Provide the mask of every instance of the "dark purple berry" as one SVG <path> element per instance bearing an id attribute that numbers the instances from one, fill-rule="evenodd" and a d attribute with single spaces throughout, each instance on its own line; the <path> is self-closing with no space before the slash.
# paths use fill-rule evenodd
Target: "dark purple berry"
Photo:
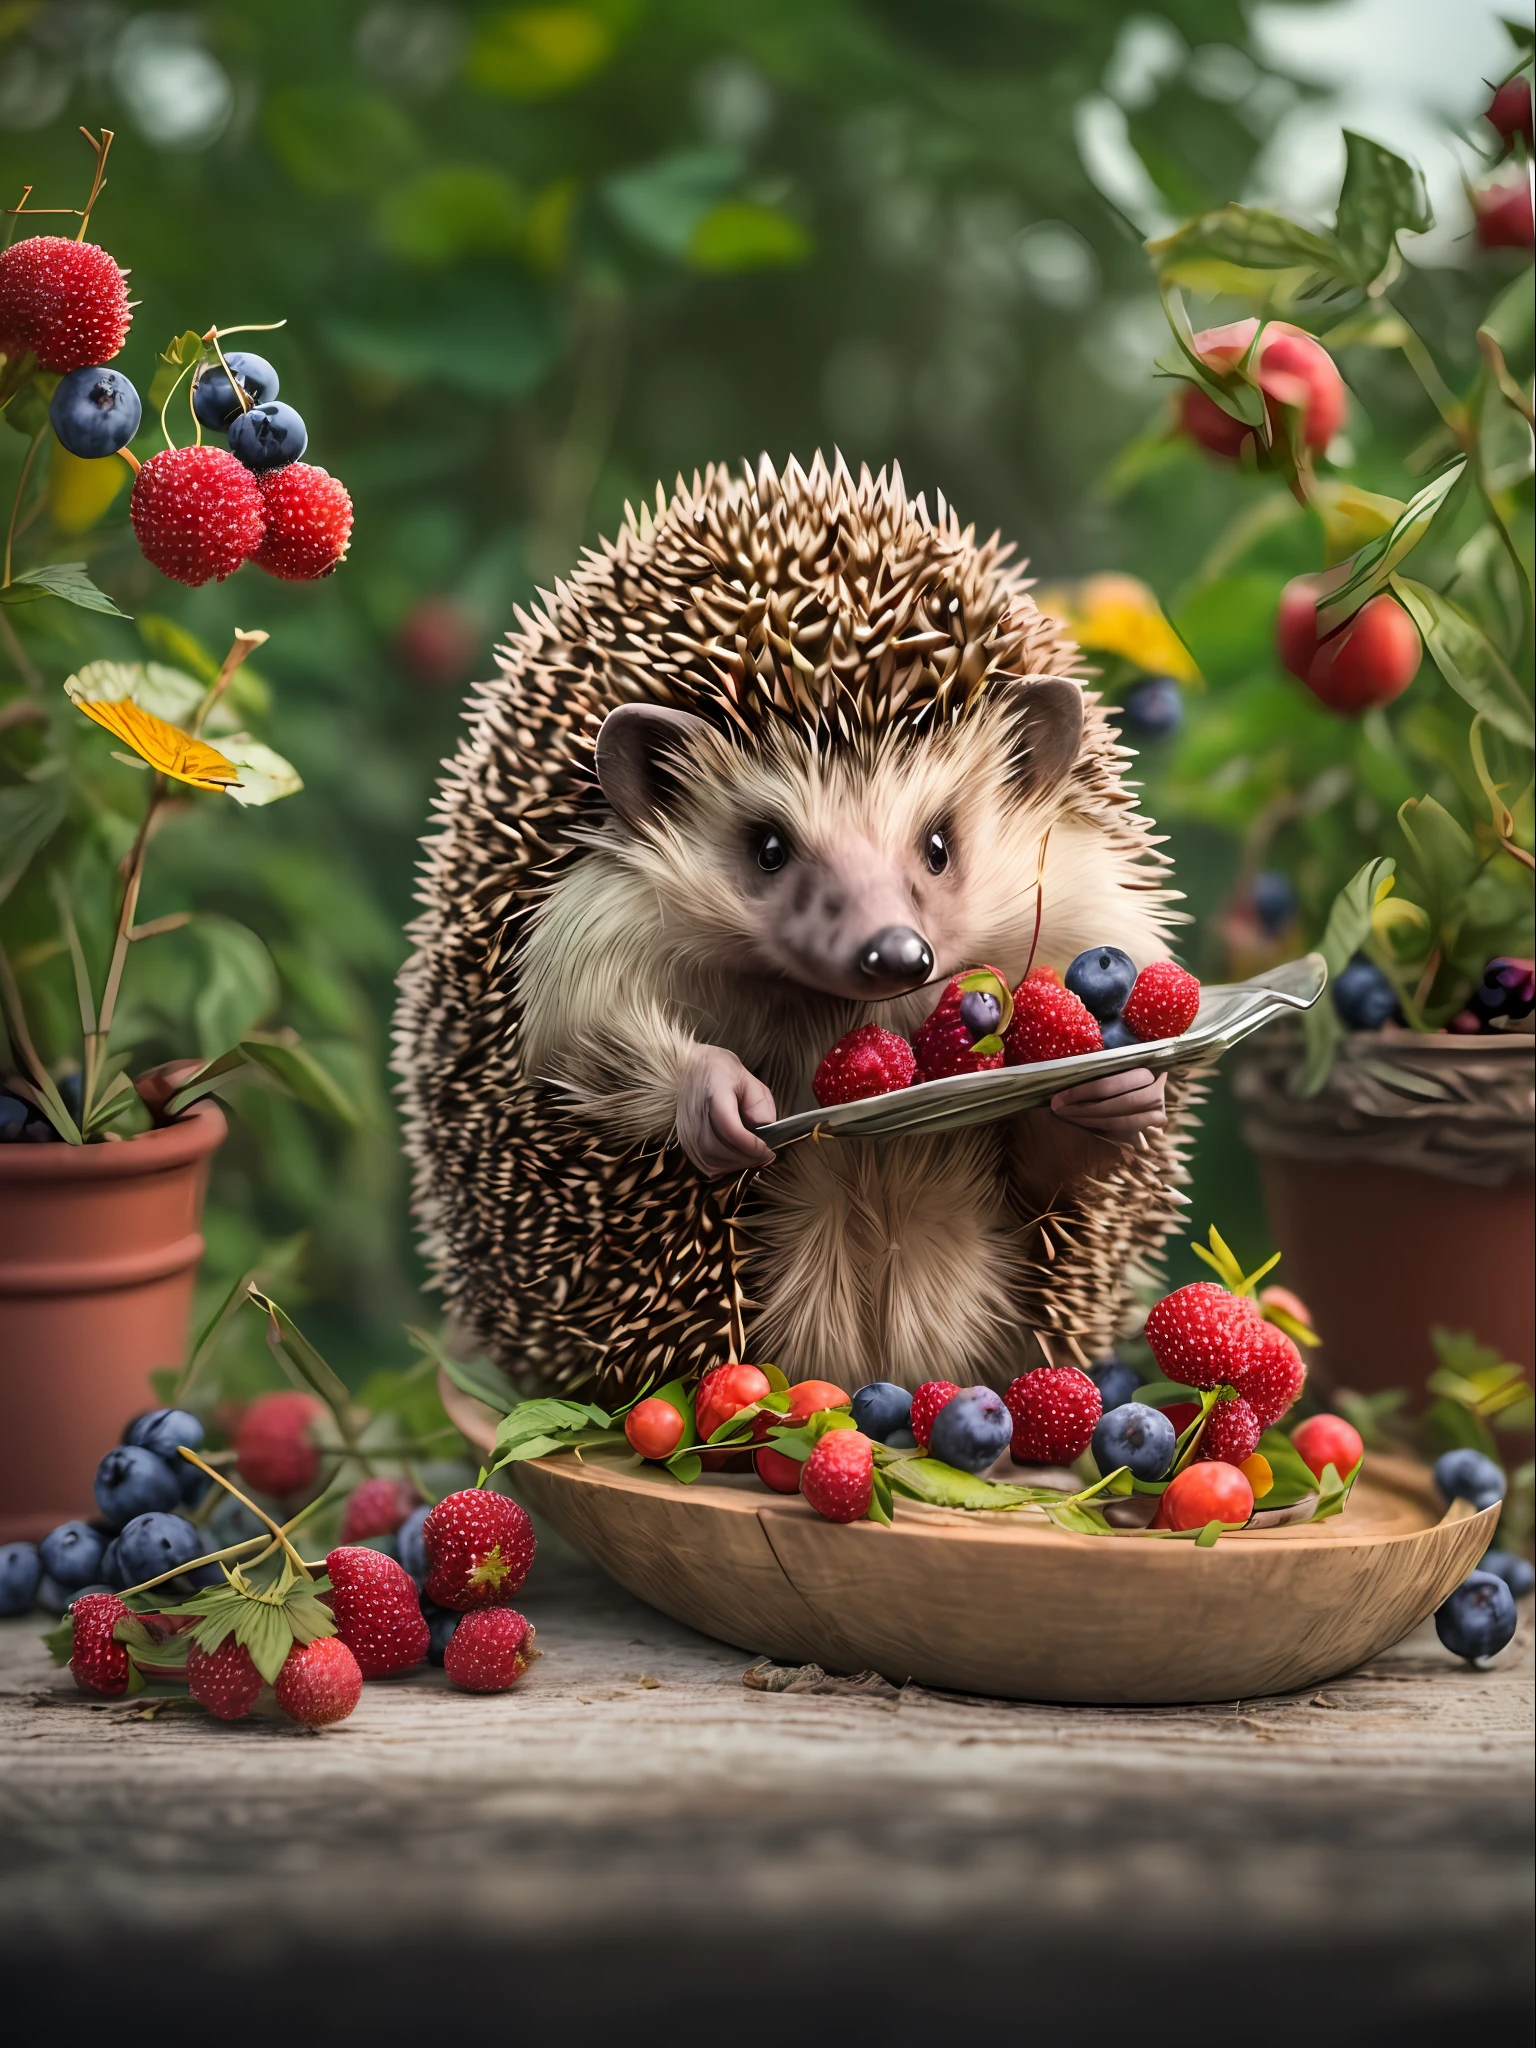
<path id="1" fill-rule="evenodd" d="M 912 1401 L 910 1390 L 888 1382 L 873 1382 L 859 1388 L 852 1397 L 850 1412 L 859 1430 L 874 1441 L 887 1442 L 894 1431 L 908 1428 Z"/>
<path id="2" fill-rule="evenodd" d="M 243 408 L 224 369 L 213 363 L 197 372 L 192 391 L 193 412 L 202 426 L 215 430 L 226 430 Z M 278 396 L 279 388 L 278 374 L 270 363 L 254 353 L 235 351 L 226 353 L 225 359 L 251 406 L 266 404 Z"/>
<path id="3" fill-rule="evenodd" d="M 1450 1595 L 1434 1616 L 1436 1631 L 1443 1645 L 1454 1654 L 1473 1662 L 1496 1655 L 1512 1641 L 1518 1628 L 1518 1616 L 1514 1595 L 1503 1579 L 1484 1570 L 1475 1571 Z"/>
<path id="4" fill-rule="evenodd" d="M 280 400 L 254 407 L 236 418 L 228 427 L 227 438 L 230 449 L 247 468 L 258 473 L 284 467 L 302 457 L 307 446 L 307 430 L 301 417 L 292 407 Z"/>
<path id="5" fill-rule="evenodd" d="M 131 442 L 141 423 L 141 398 L 130 381 L 120 372 L 108 367 L 76 369 L 60 379 L 50 402 L 49 413 L 55 435 L 68 452 L 84 460 L 112 457 Z"/>
<path id="6" fill-rule="evenodd" d="M 1254 876 L 1250 890 L 1250 898 L 1255 915 L 1264 929 L 1273 935 L 1277 935 L 1289 926 L 1296 916 L 1298 899 L 1295 887 L 1289 876 L 1280 871 L 1264 871 Z"/>
<path id="7" fill-rule="evenodd" d="M 1112 946 L 1100 946 L 1080 952 L 1070 964 L 1063 978 L 1067 990 L 1075 995 L 1101 1024 L 1118 1018 L 1138 977 L 1135 964 L 1123 950 Z"/>
<path id="8" fill-rule="evenodd" d="M 973 1042 L 996 1032 L 1001 1021 L 1002 1011 L 998 998 L 989 991 L 975 990 L 963 994 L 959 1006 L 959 1016 Z"/>
<path id="9" fill-rule="evenodd" d="M 933 1424 L 929 1448 L 931 1457 L 974 1474 L 984 1473 L 1008 1447 L 1012 1437 L 1013 1419 L 1001 1396 L 989 1387 L 973 1386 L 961 1390 L 940 1411 Z"/>

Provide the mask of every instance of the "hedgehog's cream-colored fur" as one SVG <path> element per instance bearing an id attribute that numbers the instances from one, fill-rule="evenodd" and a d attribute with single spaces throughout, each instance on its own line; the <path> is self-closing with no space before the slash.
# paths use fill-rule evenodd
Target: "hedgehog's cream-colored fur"
<path id="1" fill-rule="evenodd" d="M 453 1314 L 514 1373 L 613 1394 L 652 1374 L 714 1364 L 737 1344 L 791 1373 L 840 1381 L 1006 1378 L 1041 1356 L 1093 1356 L 1108 1347 L 1125 1317 L 1129 1268 L 1154 1256 L 1173 1219 L 1181 1167 L 1176 1125 L 1127 1150 L 1067 1129 L 1049 1111 L 938 1138 L 799 1144 L 739 1187 L 710 1187 L 677 1149 L 673 1131 L 680 1078 L 699 1045 L 725 1046 L 770 1087 L 780 1116 L 810 1106 L 814 1067 L 834 1040 L 863 1020 L 910 1032 L 934 1003 L 932 988 L 884 1004 L 856 1004 L 780 977 L 739 857 L 742 820 L 771 816 L 808 847 L 842 836 L 893 860 L 936 815 L 951 820 L 960 865 L 922 910 L 941 976 L 984 961 L 1016 981 L 1031 958 L 1060 967 L 1087 945 L 1115 943 L 1140 963 L 1165 953 L 1171 912 L 1166 868 L 1122 778 L 1125 757 L 1089 692 L 1078 758 L 1065 781 L 1040 791 L 1019 773 L 1018 706 L 1029 675 L 1074 673 L 1075 653 L 1000 548 L 906 498 L 898 475 L 859 476 L 817 461 L 808 471 L 711 472 L 633 521 L 530 618 L 470 705 L 470 732 L 444 781 L 398 1020 L 397 1062 L 426 1245 Z M 632 700 L 659 703 L 705 719 L 675 754 L 672 802 L 638 824 L 617 819 L 594 788 L 592 746 L 604 713 Z"/>

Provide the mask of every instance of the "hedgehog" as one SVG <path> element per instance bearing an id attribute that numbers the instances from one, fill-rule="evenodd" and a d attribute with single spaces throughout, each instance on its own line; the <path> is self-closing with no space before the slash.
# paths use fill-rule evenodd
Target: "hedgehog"
<path id="1" fill-rule="evenodd" d="M 397 1007 L 394 1054 L 420 1239 L 458 1340 L 485 1350 L 523 1387 L 617 1402 L 732 1358 L 775 1362 L 791 1379 L 1006 1382 L 1039 1362 L 1086 1364 L 1110 1350 L 1178 1217 L 1196 1081 L 1138 1071 L 1008 1119 L 937 1136 L 803 1141 L 772 1153 L 756 1129 L 814 1104 L 810 1079 L 826 1049 L 859 1022 L 912 1032 L 952 973 L 985 961 L 1010 977 L 1109 942 L 1143 963 L 1166 954 L 1177 913 L 1169 860 L 1125 777 L 1129 760 L 1061 623 L 1038 609 L 1012 547 L 907 494 L 899 469 L 852 472 L 818 455 L 809 465 L 712 467 L 640 509 L 525 614 L 466 703 L 467 732 L 439 781 Z"/>

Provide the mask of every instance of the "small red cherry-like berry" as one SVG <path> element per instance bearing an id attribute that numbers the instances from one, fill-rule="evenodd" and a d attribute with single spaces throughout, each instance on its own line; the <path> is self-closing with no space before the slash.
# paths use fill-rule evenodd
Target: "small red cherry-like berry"
<path id="1" fill-rule="evenodd" d="M 1485 117 L 1500 136 L 1506 148 L 1512 148 L 1518 139 L 1523 139 L 1528 150 L 1533 146 L 1533 109 L 1531 83 L 1525 76 L 1516 76 L 1505 81 L 1495 92 Z"/>
<path id="2" fill-rule="evenodd" d="M 1500 248 L 1532 249 L 1533 243 L 1533 203 L 1529 173 L 1523 173 L 1517 180 L 1501 179 L 1471 192 L 1477 239 L 1482 248 Z"/>
<path id="3" fill-rule="evenodd" d="M 1341 1478 L 1346 1478 L 1360 1462 L 1364 1452 L 1363 1440 L 1358 1431 L 1344 1418 L 1326 1412 L 1309 1417 L 1291 1432 L 1292 1447 L 1319 1479 L 1331 1463 Z"/>
<path id="4" fill-rule="evenodd" d="M 783 1494 L 793 1494 L 800 1492 L 803 1469 L 802 1461 L 790 1457 L 765 1444 L 754 1453 L 754 1464 L 757 1475 L 770 1490 Z"/>
<path id="5" fill-rule="evenodd" d="M 250 556 L 257 566 L 281 580 L 317 580 L 331 574 L 347 555 L 353 523 L 353 504 L 344 485 L 322 468 L 298 461 L 258 474 L 254 479 L 264 504 L 267 522 L 265 535 Z"/>
<path id="6" fill-rule="evenodd" d="M 765 1398 L 772 1390 L 772 1384 L 759 1367 L 743 1363 L 731 1363 L 712 1369 L 701 1378 L 695 1396 L 696 1429 L 701 1440 L 705 1440 L 733 1416 Z"/>
<path id="7" fill-rule="evenodd" d="M 676 1450 L 684 1434 L 685 1420 L 680 1410 L 667 1400 L 653 1397 L 638 1402 L 625 1418 L 624 1431 L 630 1446 L 641 1458 L 654 1461 L 664 1460 Z"/>
<path id="8" fill-rule="evenodd" d="M 1328 351 L 1310 335 L 1285 323 L 1271 322 L 1265 328 L 1251 366 L 1255 382 L 1263 390 L 1273 426 L 1280 430 L 1280 407 L 1291 406 L 1301 412 L 1303 440 L 1314 450 L 1325 449 L 1343 422 L 1348 404 L 1344 383 Z M 1198 387 L 1188 386 L 1181 396 L 1181 426 L 1199 443 L 1224 459 L 1237 459 L 1252 436 L 1252 429 L 1227 413 Z M 1194 335 L 1194 352 L 1214 370 L 1229 371 L 1244 358 L 1258 331 L 1258 322 L 1251 318 Z"/>
<path id="9" fill-rule="evenodd" d="M 1329 584 L 1343 581 L 1339 570 L 1326 577 L 1299 577 L 1284 588 L 1277 617 L 1276 640 L 1281 662 L 1330 710 L 1348 717 L 1395 700 L 1408 686 L 1419 668 L 1423 649 L 1417 627 L 1397 600 L 1384 590 L 1373 597 L 1340 628 L 1320 640 L 1317 636 L 1317 610 Z"/>
<path id="10" fill-rule="evenodd" d="M 0 254 L 0 346 L 12 357 L 30 349 L 43 369 L 60 372 L 106 364 L 120 351 L 131 323 L 124 273 L 104 248 L 58 236 L 44 235 L 21 240 Z"/>
<path id="11" fill-rule="evenodd" d="M 1229 1525 L 1246 1524 L 1254 1510 L 1254 1493 L 1248 1478 L 1236 1466 L 1215 1461 L 1189 1464 L 1166 1487 L 1151 1527 L 1155 1529 L 1184 1530 L 1199 1529 L 1214 1521 Z"/>
<path id="12" fill-rule="evenodd" d="M 267 514 L 256 478 L 228 451 L 202 445 L 164 451 L 142 464 L 135 478 L 130 500 L 130 517 L 143 554 L 165 576 L 194 587 L 232 575 L 252 553 L 266 532 Z"/>

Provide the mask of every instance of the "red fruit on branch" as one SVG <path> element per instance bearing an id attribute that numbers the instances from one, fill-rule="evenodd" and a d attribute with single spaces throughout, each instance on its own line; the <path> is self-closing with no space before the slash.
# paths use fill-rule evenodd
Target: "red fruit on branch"
<path id="1" fill-rule="evenodd" d="M 1506 149 L 1512 148 L 1517 140 L 1523 139 L 1528 150 L 1533 146 L 1533 112 L 1531 83 L 1523 75 L 1505 81 L 1494 94 L 1484 116 L 1498 133 Z"/>
<path id="2" fill-rule="evenodd" d="M 258 474 L 254 479 L 265 509 L 267 531 L 249 558 L 266 572 L 283 580 L 317 580 L 331 574 L 347 554 L 353 523 L 353 505 L 345 486 L 321 467 L 301 462 L 295 462 Z"/>
<path id="3" fill-rule="evenodd" d="M 359 1703 L 364 1677 L 351 1650 L 339 1636 L 318 1639 L 292 1648 L 284 1662 L 273 1687 L 278 1706 L 293 1719 L 315 1727 L 331 1725 L 348 1717 Z"/>
<path id="4" fill-rule="evenodd" d="M 1532 249 L 1533 243 L 1533 203 L 1529 172 L 1522 172 L 1517 179 L 1502 179 L 1473 190 L 1471 194 L 1477 240 L 1482 247 L 1489 249 L 1501 248 Z"/>
<path id="5" fill-rule="evenodd" d="M 130 517 L 143 555 L 167 577 L 194 587 L 232 575 L 260 544 L 267 529 L 267 512 L 256 477 L 228 451 L 207 445 L 165 450 L 140 466 L 130 496 Z"/>
<path id="6" fill-rule="evenodd" d="M 76 1684 L 81 1690 L 109 1696 L 126 1693 L 131 1677 L 128 1650 L 114 1639 L 114 1629 L 132 1611 L 112 1592 L 82 1595 L 72 1603 L 73 1635 L 70 1668 Z"/>
<path id="7" fill-rule="evenodd" d="M 1282 592 L 1276 626 L 1277 651 L 1284 666 L 1329 709 L 1341 715 L 1356 715 L 1394 700 L 1409 686 L 1421 663 L 1422 643 L 1416 625 L 1396 599 L 1384 590 L 1371 598 L 1341 627 L 1319 640 L 1317 614 L 1319 601 L 1345 580 L 1347 569 L 1293 579 Z"/>
<path id="8" fill-rule="evenodd" d="M 366 1538 L 393 1534 L 421 1503 L 417 1488 L 408 1480 L 371 1476 L 360 1483 L 348 1499 L 340 1531 L 340 1542 L 345 1545 L 360 1543 Z"/>
<path id="9" fill-rule="evenodd" d="M 297 1392 L 278 1392 L 260 1397 L 244 1412 L 234 1439 L 239 1477 L 255 1491 L 283 1498 L 309 1490 L 318 1476 L 321 1456 L 311 1434 L 312 1426 L 325 1412 L 322 1404 L 312 1396 Z"/>
<path id="10" fill-rule="evenodd" d="M 220 1720 L 232 1721 L 245 1717 L 256 1704 L 263 1682 L 245 1646 L 229 1635 L 210 1653 L 195 1642 L 189 1646 L 185 1663 L 189 1695 Z"/>
<path id="11" fill-rule="evenodd" d="M 0 255 L 0 347 L 13 358 L 30 349 L 44 370 L 63 372 L 106 364 L 120 351 L 131 323 L 124 273 L 104 248 L 59 236 L 41 235 L 17 242 Z"/>
<path id="12" fill-rule="evenodd" d="M 1267 323 L 1250 368 L 1265 397 L 1274 433 L 1284 433 L 1281 406 L 1293 407 L 1301 412 L 1303 440 L 1313 450 L 1324 450 L 1343 423 L 1348 402 L 1344 383 L 1329 353 L 1315 338 L 1284 322 Z M 1186 386 L 1181 398 L 1181 423 L 1185 431 L 1211 452 L 1228 459 L 1238 458 L 1254 430 L 1225 412 L 1200 387 Z M 1260 324 L 1254 318 L 1203 331 L 1193 337 L 1195 353 L 1214 370 L 1229 371 L 1240 362 L 1252 344 Z"/>

